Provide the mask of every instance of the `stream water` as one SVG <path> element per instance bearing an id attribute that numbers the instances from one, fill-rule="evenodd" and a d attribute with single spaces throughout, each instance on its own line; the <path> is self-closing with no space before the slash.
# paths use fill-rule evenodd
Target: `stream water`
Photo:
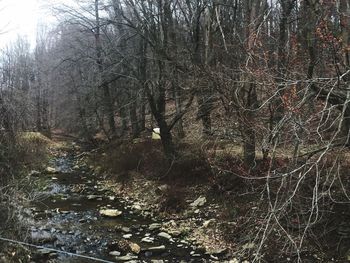
<path id="1" fill-rule="evenodd" d="M 44 180 L 44 189 L 40 194 L 39 200 L 32 203 L 30 210 L 32 220 L 29 220 L 31 241 L 36 244 L 66 252 L 89 256 L 116 262 L 128 261 L 133 262 L 201 262 L 206 261 L 207 257 L 199 252 L 190 244 L 179 238 L 173 237 L 169 239 L 157 235 L 161 232 L 158 228 L 150 229 L 151 224 L 157 223 L 155 219 L 142 216 L 132 208 L 132 204 L 120 198 L 108 190 L 104 189 L 98 178 L 86 167 L 74 167 L 74 156 L 67 154 L 63 154 L 53 161 L 52 165 L 58 173 L 42 175 L 36 180 Z M 63 253 L 55 253 L 43 250 L 38 250 L 33 262 L 95 262 L 85 258 L 81 258 Z M 113 218 L 102 217 L 98 211 L 104 208 L 117 209 L 123 212 L 120 216 Z M 119 250 L 122 242 L 127 244 L 131 242 L 142 248 L 138 254 Z M 120 256 L 110 255 L 110 251 L 120 252 Z M 160 246 L 164 246 L 159 249 L 149 249 Z M 141 240 L 146 238 L 151 241 L 145 242 Z M 44 175 L 48 179 L 42 179 Z"/>

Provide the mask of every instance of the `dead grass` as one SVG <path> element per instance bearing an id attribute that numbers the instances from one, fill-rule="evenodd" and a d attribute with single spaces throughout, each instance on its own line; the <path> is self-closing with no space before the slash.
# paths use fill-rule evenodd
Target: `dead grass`
<path id="1" fill-rule="evenodd" d="M 47 153 L 48 147 L 52 146 L 53 142 L 48 138 L 40 133 L 36 132 L 23 132 L 18 134 L 16 139 L 17 143 L 15 148 L 14 153 L 18 162 L 31 167 L 40 167 L 42 163 L 44 163 L 47 158 Z"/>

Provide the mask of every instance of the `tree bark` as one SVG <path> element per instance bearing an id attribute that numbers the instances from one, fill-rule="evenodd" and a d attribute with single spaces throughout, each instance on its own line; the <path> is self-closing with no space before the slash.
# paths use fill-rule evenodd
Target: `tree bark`
<path id="1" fill-rule="evenodd" d="M 105 113 L 107 116 L 108 121 L 110 130 L 112 135 L 112 138 L 116 133 L 116 128 L 114 116 L 114 103 L 111 97 L 109 86 L 104 79 L 104 72 L 102 56 L 102 49 L 100 29 L 99 5 L 99 0 L 95 0 L 95 17 L 96 21 L 95 36 L 96 57 L 96 61 L 98 69 L 100 75 L 101 85 L 103 91 L 104 101 L 104 105 Z"/>

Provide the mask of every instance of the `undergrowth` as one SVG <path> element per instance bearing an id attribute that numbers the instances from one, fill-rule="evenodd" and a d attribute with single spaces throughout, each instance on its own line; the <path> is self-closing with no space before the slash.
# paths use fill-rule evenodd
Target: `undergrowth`
<path id="1" fill-rule="evenodd" d="M 18 134 L 13 139 L 6 136 L 1 136 L 0 157 L 0 236 L 10 238 L 24 240 L 26 231 L 25 224 L 20 218 L 22 214 L 23 204 L 29 201 L 31 190 L 29 186 L 28 174 L 31 169 L 41 169 L 42 164 L 46 162 L 48 148 L 52 142 L 47 137 L 35 132 L 24 132 Z M 30 260 L 28 251 L 25 248 L 2 242 L 0 242 L 0 262 L 29 262 Z"/>

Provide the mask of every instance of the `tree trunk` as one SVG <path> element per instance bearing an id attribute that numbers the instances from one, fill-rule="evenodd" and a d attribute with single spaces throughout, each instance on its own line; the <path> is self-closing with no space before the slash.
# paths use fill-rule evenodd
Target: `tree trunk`
<path id="1" fill-rule="evenodd" d="M 258 103 L 256 89 L 256 85 L 248 80 L 246 84 L 248 86 L 244 92 L 246 92 L 246 103 L 245 108 L 243 114 L 243 127 L 242 131 L 243 143 L 243 150 L 244 160 L 245 164 L 249 167 L 253 167 L 255 164 L 256 152 L 255 117 L 255 111 Z"/>
<path id="2" fill-rule="evenodd" d="M 99 0 L 95 0 L 95 16 L 96 22 L 95 35 L 96 57 L 96 61 L 98 69 L 100 76 L 101 84 L 103 92 L 104 100 L 104 104 L 105 114 L 107 115 L 109 126 L 112 136 L 113 137 L 116 133 L 116 128 L 114 116 L 114 105 L 113 101 L 111 97 L 109 86 L 105 81 L 104 79 L 103 72 L 104 72 L 102 59 L 102 47 L 100 33 L 100 28 L 99 5 Z"/>
<path id="3" fill-rule="evenodd" d="M 139 101 L 140 106 L 139 115 L 138 119 L 139 121 L 138 125 L 139 131 L 140 132 L 144 131 L 146 127 L 146 101 L 144 88 L 141 92 L 140 97 L 140 103 Z"/>
<path id="4" fill-rule="evenodd" d="M 176 114 L 180 114 L 182 110 L 182 105 L 181 101 L 180 92 L 178 84 L 178 79 L 177 72 L 173 73 L 175 74 L 173 82 L 173 94 L 175 102 Z M 175 126 L 177 137 L 181 139 L 185 137 L 185 131 L 184 133 L 182 118 L 178 120 Z"/>
<path id="5" fill-rule="evenodd" d="M 133 138 L 135 138 L 139 137 L 139 129 L 138 124 L 139 124 L 137 116 L 137 111 L 136 106 L 137 108 L 137 102 L 133 99 L 132 100 L 129 104 L 129 114 L 130 118 L 131 130 Z M 135 98 L 137 96 L 134 94 L 132 94 L 132 98 Z"/>

